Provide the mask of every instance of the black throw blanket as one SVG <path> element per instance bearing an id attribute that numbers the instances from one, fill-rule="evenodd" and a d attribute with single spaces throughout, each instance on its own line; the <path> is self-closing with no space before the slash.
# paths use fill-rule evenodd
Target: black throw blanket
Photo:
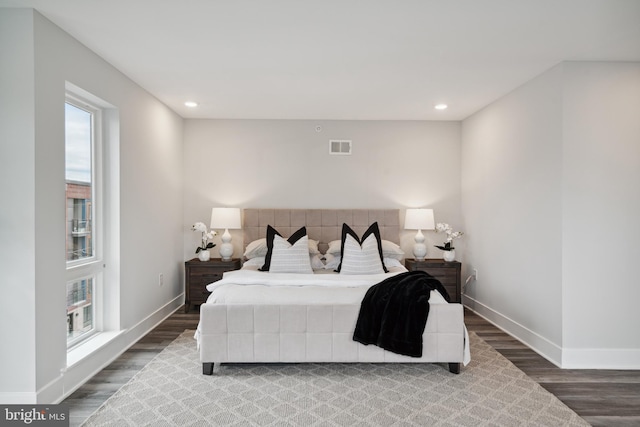
<path id="1" fill-rule="evenodd" d="M 450 299 L 447 291 L 437 279 L 423 271 L 410 271 L 393 276 L 371 287 L 364 296 L 355 329 L 353 340 L 366 345 L 373 344 L 392 352 L 413 357 L 422 357 L 422 338 L 428 317 L 430 292 L 437 289 L 449 303 Z"/>

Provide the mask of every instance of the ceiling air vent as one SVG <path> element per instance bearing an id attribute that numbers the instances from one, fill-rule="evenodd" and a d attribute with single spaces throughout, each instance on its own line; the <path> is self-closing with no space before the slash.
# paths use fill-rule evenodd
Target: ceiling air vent
<path id="1" fill-rule="evenodd" d="M 329 149 L 330 154 L 335 155 L 351 155 L 352 145 L 352 140 L 329 140 Z"/>

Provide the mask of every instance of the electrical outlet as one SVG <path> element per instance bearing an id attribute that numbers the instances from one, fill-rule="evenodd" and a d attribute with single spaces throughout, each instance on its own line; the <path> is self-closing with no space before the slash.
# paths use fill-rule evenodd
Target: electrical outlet
<path id="1" fill-rule="evenodd" d="M 163 273 L 160 273 L 158 277 L 158 284 L 161 288 L 164 284 L 164 277 Z"/>

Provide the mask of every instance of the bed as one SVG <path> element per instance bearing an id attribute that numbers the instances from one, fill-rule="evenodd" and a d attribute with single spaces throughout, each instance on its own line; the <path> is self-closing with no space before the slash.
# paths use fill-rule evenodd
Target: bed
<path id="1" fill-rule="evenodd" d="M 452 373 L 459 373 L 461 364 L 466 365 L 470 360 L 468 335 L 464 324 L 462 304 L 448 303 L 435 289 L 430 293 L 428 315 L 421 338 L 422 348 L 419 357 L 400 354 L 372 345 L 364 345 L 353 340 L 363 299 L 374 285 L 403 275 L 406 271 L 399 260 L 403 254 L 399 247 L 399 210 L 325 210 L 245 209 L 244 216 L 245 261 L 242 270 L 225 273 L 223 279 L 207 286 L 212 293 L 200 309 L 200 320 L 195 336 L 197 341 L 204 374 L 211 375 L 223 363 L 299 363 L 316 362 L 417 363 L 445 363 Z M 383 271 L 359 270 L 361 262 L 351 263 L 350 249 L 358 248 L 364 253 L 375 246 L 376 241 Z M 301 253 L 304 245 L 311 271 L 300 271 L 286 263 L 280 263 L 282 250 Z M 274 254 L 269 271 L 260 271 L 266 264 L 261 251 L 266 241 L 272 242 L 269 255 Z M 304 228 L 304 237 L 291 241 Z M 336 264 L 342 272 L 335 273 Z M 262 248 L 254 253 L 256 247 Z"/>

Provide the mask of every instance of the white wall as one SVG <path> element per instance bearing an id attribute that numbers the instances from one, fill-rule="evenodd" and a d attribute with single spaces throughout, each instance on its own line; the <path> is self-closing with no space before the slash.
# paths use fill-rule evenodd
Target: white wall
<path id="1" fill-rule="evenodd" d="M 640 297 L 640 279 L 638 265 L 640 252 L 640 63 L 589 63 L 569 62 L 564 64 L 563 111 L 563 229 L 563 366 L 571 367 L 640 368 L 640 310 L 636 307 Z"/>
<path id="2" fill-rule="evenodd" d="M 244 208 L 389 208 L 434 207 L 436 220 L 459 226 L 460 219 L 460 123 L 453 122 L 395 121 L 233 120 L 187 120 L 185 127 L 185 183 L 184 224 L 186 228 L 197 221 L 209 223 L 211 207 L 234 206 Z M 353 142 L 352 156 L 330 156 L 329 139 L 349 139 Z M 186 233 L 184 259 L 192 258 L 198 242 L 196 233 Z M 442 253 L 431 245 L 443 242 L 441 236 L 429 231 L 426 235 L 430 256 L 439 257 Z M 237 231 L 232 233 L 235 249 L 234 256 L 241 256 L 242 235 Z M 415 231 L 407 231 L 403 236 L 403 248 L 410 253 Z M 322 127 L 322 132 L 315 132 L 318 125 Z"/>
<path id="3" fill-rule="evenodd" d="M 3 345 L 3 360 L 10 361 L 0 365 L 0 397 L 3 402 L 29 403 L 57 401 L 117 355 L 182 303 L 182 247 L 184 234 L 182 216 L 182 119 L 110 65 L 39 14 L 30 10 L 0 9 L 3 63 L 16 64 L 13 68 L 2 66 L 2 174 L 2 214 L 1 269 L 2 309 L 1 336 L 10 338 Z M 62 372 L 67 366 L 65 319 L 66 296 L 65 267 L 64 102 L 66 80 L 115 106 L 119 113 L 119 147 L 111 152 L 119 157 L 120 171 L 109 171 L 118 175 L 120 214 L 115 220 L 120 226 L 119 247 L 113 249 L 120 253 L 119 274 L 116 278 L 121 310 L 117 324 L 125 332 L 99 352 Z M 158 287 L 158 275 L 161 271 L 165 277 L 165 287 Z M 11 354 L 5 359 L 5 349 Z"/>
<path id="4" fill-rule="evenodd" d="M 561 242 L 562 234 L 561 187 L 562 125 L 561 68 L 557 67 L 531 81 L 464 121 L 462 131 L 462 208 L 467 236 L 466 268 L 477 268 L 479 280 L 467 285 L 465 303 L 555 361 L 559 358 L 562 341 L 562 275 Z"/>
<path id="5" fill-rule="evenodd" d="M 0 229 L 0 311 L 2 318 L 0 329 L 3 342 L 0 348 L 0 402 L 7 401 L 9 392 L 18 399 L 33 399 L 36 380 L 35 369 L 35 278 L 35 251 L 36 245 L 35 222 L 35 132 L 33 125 L 35 111 L 33 39 L 33 25 L 30 11 L 20 10 L 9 14 L 0 9 L 0 97 Z"/>
<path id="6" fill-rule="evenodd" d="M 465 227 L 468 231 L 466 269 L 478 268 L 480 280 L 467 287 L 465 303 L 562 367 L 603 368 L 640 368 L 640 336 L 636 330 L 640 317 L 634 306 L 639 296 L 637 273 L 633 266 L 639 254 L 640 180 L 640 65 L 615 63 L 563 63 L 536 78 L 464 121 L 462 131 L 462 207 Z"/>

